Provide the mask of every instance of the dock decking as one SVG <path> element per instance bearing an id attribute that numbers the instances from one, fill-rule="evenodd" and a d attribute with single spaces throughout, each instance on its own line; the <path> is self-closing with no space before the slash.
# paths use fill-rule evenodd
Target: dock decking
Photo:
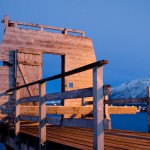
<path id="1" fill-rule="evenodd" d="M 70 150 L 76 149 L 93 150 L 93 130 L 89 128 L 69 127 L 58 126 L 48 125 L 47 128 L 47 137 L 48 149 L 58 150 L 63 150 L 72 149 Z M 105 130 L 104 135 L 104 144 L 105 150 L 149 150 L 150 148 L 150 133 L 144 133 L 128 131 L 116 130 Z M 38 136 L 39 130 L 38 126 L 21 126 L 21 130 L 20 132 L 21 138 L 25 136 L 27 137 L 34 138 L 34 144 L 32 145 L 35 145 L 37 140 L 38 143 Z M 11 130 L 14 131 L 14 129 Z"/>

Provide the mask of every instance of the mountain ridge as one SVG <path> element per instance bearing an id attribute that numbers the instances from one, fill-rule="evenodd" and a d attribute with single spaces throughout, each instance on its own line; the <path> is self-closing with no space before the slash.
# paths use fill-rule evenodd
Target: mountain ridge
<path id="1" fill-rule="evenodd" d="M 147 91 L 146 89 L 149 85 L 150 87 L 150 78 L 141 78 L 143 79 L 138 79 L 123 83 L 116 87 L 112 88 L 112 92 L 110 96 L 109 95 L 109 99 L 123 99 L 134 98 L 138 98 L 147 97 Z"/>

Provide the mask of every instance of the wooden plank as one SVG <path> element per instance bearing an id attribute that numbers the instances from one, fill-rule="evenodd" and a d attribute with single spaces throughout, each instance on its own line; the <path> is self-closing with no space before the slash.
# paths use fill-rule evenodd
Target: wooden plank
<path id="1" fill-rule="evenodd" d="M 20 120 L 23 120 L 35 122 L 39 122 L 39 116 L 32 116 L 20 115 Z"/>
<path id="2" fill-rule="evenodd" d="M 46 105 L 45 101 L 46 87 L 46 83 L 44 82 L 42 83 L 40 83 L 39 86 L 39 148 L 40 150 L 43 149 L 44 146 L 46 141 Z"/>
<path id="3" fill-rule="evenodd" d="M 87 88 L 83 89 L 75 90 L 63 92 L 51 94 L 47 94 L 46 97 L 46 101 L 50 100 L 54 100 L 67 99 L 81 98 L 88 97 L 92 97 L 93 95 L 93 88 Z"/>
<path id="4" fill-rule="evenodd" d="M 22 103 L 34 102 L 38 102 L 39 100 L 39 96 L 31 96 L 33 97 L 28 97 L 19 99 L 19 102 Z"/>
<path id="5" fill-rule="evenodd" d="M 104 128 L 107 129 L 111 129 L 112 128 L 111 125 L 111 120 L 110 115 L 109 108 L 108 104 L 105 104 L 104 107 L 104 114 L 105 112 L 104 117 Z M 108 98 L 108 93 L 105 93 L 104 96 L 104 100 L 106 100 L 107 102 Z M 119 110 L 120 110 L 120 109 L 119 108 Z"/>
<path id="6" fill-rule="evenodd" d="M 71 29 L 61 28 L 52 26 L 48 26 L 37 24 L 31 23 L 27 23 L 15 21 L 10 21 L 9 19 L 9 23 L 13 24 L 17 23 L 15 24 L 25 26 L 30 26 L 40 28 L 50 29 L 55 30 L 63 31 L 68 30 L 66 31 L 72 32 L 84 34 L 84 31 L 77 30 Z M 4 20 L 2 20 L 2 23 L 7 22 Z"/>
<path id="7" fill-rule="evenodd" d="M 63 118 L 65 119 L 55 118 L 48 118 L 47 116 L 46 121 L 48 124 L 57 125 L 63 126 L 76 127 L 88 128 L 92 128 L 93 126 L 93 120 L 91 119 L 71 119 Z"/>
<path id="8" fill-rule="evenodd" d="M 103 107 L 104 107 L 103 102 L 104 98 L 103 100 L 103 67 L 94 67 L 93 72 L 93 106 L 94 108 L 93 113 L 94 121 L 94 125 L 93 130 L 94 128 L 94 133 L 93 144 L 94 150 L 104 150 L 104 121 L 103 114 L 104 116 Z"/>
<path id="9" fill-rule="evenodd" d="M 137 107 L 127 106 L 109 106 L 108 109 L 108 114 L 136 114 L 137 112 Z"/>
<path id="10" fill-rule="evenodd" d="M 18 64 L 18 69 L 19 67 L 20 73 L 21 75 L 25 85 L 29 83 L 29 82 L 25 74 L 24 68 L 22 64 Z M 28 92 L 30 96 L 34 96 L 34 95 L 30 86 L 28 87 L 26 87 Z"/>
<path id="11" fill-rule="evenodd" d="M 89 114 L 93 114 L 93 106 L 46 106 L 46 114 L 64 114 L 73 115 L 70 117 L 76 117 L 76 115 L 80 115 L 82 114 L 84 115 Z M 132 107 L 128 106 L 130 107 L 115 106 L 112 106 L 108 107 L 108 113 L 111 114 L 136 114 L 137 110 L 137 108 L 136 107 Z M 40 108 L 37 106 L 21 106 L 21 115 L 37 116 L 39 112 L 38 109 Z M 13 113 L 14 110 L 9 108 L 5 108 L 3 112 L 4 113 L 8 114 L 9 113 Z"/>
<path id="12" fill-rule="evenodd" d="M 45 107 L 46 111 L 46 114 L 69 114 L 73 115 L 82 114 L 92 114 L 93 112 L 93 107 L 91 106 L 47 106 Z M 38 108 L 40 107 L 36 106 L 21 106 L 21 114 L 24 115 L 28 115 L 32 116 L 31 115 L 35 116 L 38 115 Z"/>
<path id="13" fill-rule="evenodd" d="M 18 53 L 31 54 L 37 55 L 41 55 L 41 51 L 32 49 L 22 49 L 20 48 L 16 51 L 18 51 Z"/>
<path id="14" fill-rule="evenodd" d="M 6 76 L 10 75 L 8 76 L 14 76 L 15 74 L 13 68 L 13 67 L 4 66 L 0 66 L 0 75 L 8 75 Z"/>
<path id="15" fill-rule="evenodd" d="M 43 64 L 34 62 L 33 63 L 31 62 L 21 61 L 20 60 L 18 64 L 26 65 L 35 66 L 39 66 Z"/>
<path id="16" fill-rule="evenodd" d="M 16 97 L 15 110 L 15 135 L 17 136 L 19 134 L 20 130 L 20 118 L 19 120 L 20 114 L 20 104 L 18 103 L 17 102 L 18 99 L 20 99 L 20 90 L 17 90 L 16 93 Z"/>

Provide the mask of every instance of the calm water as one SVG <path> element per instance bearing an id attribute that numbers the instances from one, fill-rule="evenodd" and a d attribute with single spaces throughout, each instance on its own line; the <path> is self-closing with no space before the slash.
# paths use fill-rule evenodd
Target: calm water
<path id="1" fill-rule="evenodd" d="M 134 114 L 130 115 L 132 114 L 128 114 L 116 115 L 118 114 L 111 115 L 111 118 L 112 128 L 115 129 L 128 130 L 142 132 L 148 132 L 148 114 L 145 112 L 139 112 L 141 113 Z"/>

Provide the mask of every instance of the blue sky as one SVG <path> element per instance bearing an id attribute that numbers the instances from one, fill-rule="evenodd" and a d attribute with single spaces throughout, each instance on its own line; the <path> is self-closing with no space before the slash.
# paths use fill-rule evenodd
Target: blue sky
<path id="1" fill-rule="evenodd" d="M 87 0 L 74 0 L 76 1 L 64 0 L 63 1 L 57 0 L 53 1 L 47 0 L 42 1 L 38 0 L 25 0 L 27 1 L 19 0 L 0 0 L 0 19 L 4 19 L 4 15 L 9 15 L 10 19 L 25 22 L 29 22 L 42 24 L 47 25 L 70 28 L 82 30 L 86 31 L 86 36 L 92 39 L 97 59 L 98 60 L 104 59 L 109 60 L 109 65 L 104 67 L 104 80 L 106 84 L 111 84 L 113 87 L 123 82 L 128 81 L 139 78 L 146 78 L 150 77 L 150 71 L 149 67 L 150 61 L 150 11 L 150 0 Z M 3 24 L 0 24 L 0 39 L 2 39 L 3 31 Z"/>

